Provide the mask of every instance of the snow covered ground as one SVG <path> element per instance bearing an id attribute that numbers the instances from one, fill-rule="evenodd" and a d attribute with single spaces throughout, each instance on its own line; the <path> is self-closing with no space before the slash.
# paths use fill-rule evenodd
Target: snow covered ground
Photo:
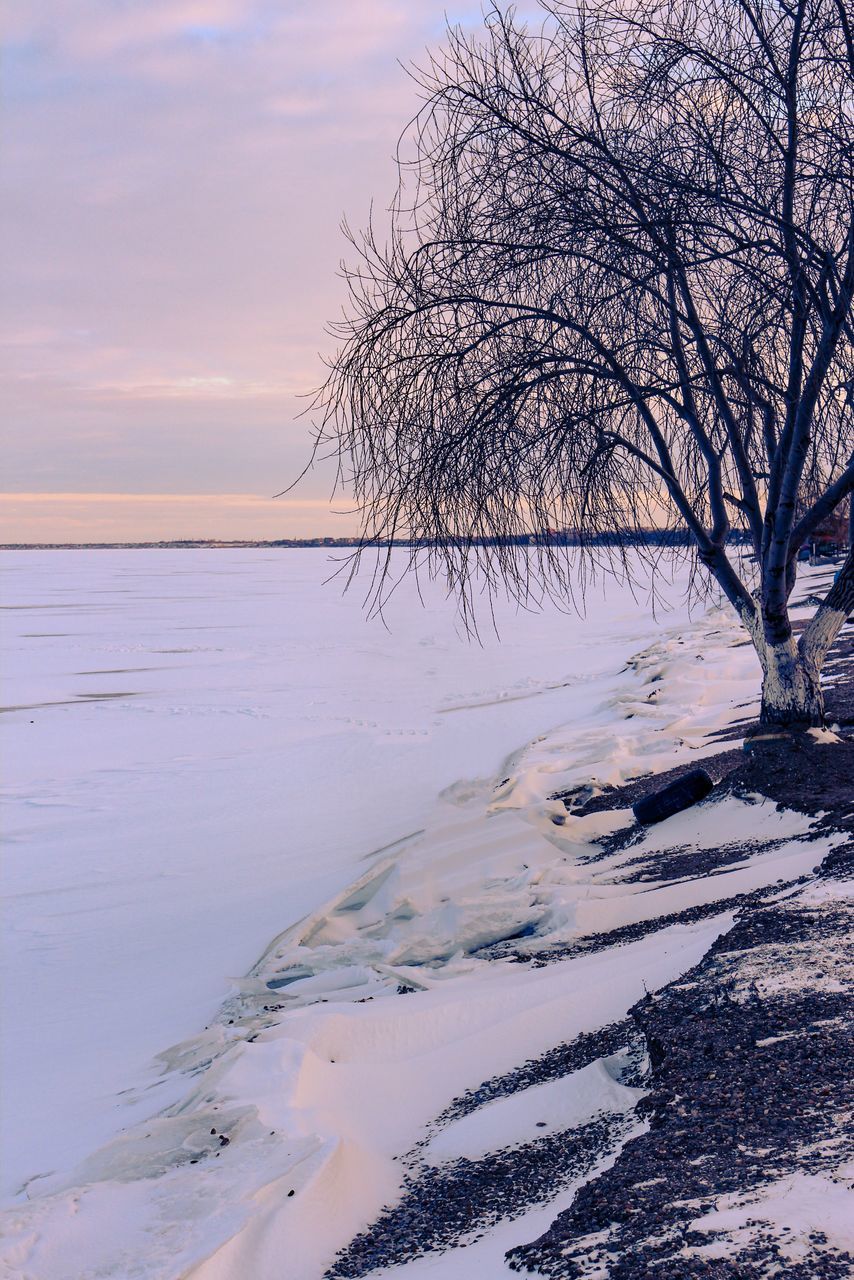
<path id="1" fill-rule="evenodd" d="M 4 594 L 6 817 L 3 1082 L 8 1274 L 29 1280 L 116 1276 L 317 1280 L 339 1250 L 401 1194 L 401 1157 L 417 1146 L 426 1165 L 482 1155 L 604 1116 L 622 1125 L 638 1094 L 606 1061 L 431 1129 L 453 1099 L 574 1036 L 622 1019 L 633 1003 L 691 968 L 733 917 L 715 902 L 811 870 L 830 838 L 808 841 L 811 819 L 731 798 L 665 823 L 630 854 L 751 839 L 756 850 L 712 877 L 653 884 L 624 877 L 625 852 L 592 862 L 591 855 L 622 815 L 568 816 L 553 792 L 605 784 L 713 751 L 706 734 L 744 712 L 756 692 L 757 664 L 724 610 L 688 616 L 676 584 L 673 612 L 655 620 L 647 602 L 616 586 L 590 600 L 586 618 L 499 610 L 502 637 L 475 647 L 458 634 L 453 608 L 435 588 L 424 611 L 406 584 L 387 614 L 391 632 L 364 620 L 358 598 L 321 585 L 330 565 L 323 551 L 26 552 L 6 556 Z M 622 946 L 528 967 L 488 952 L 507 938 L 534 951 L 692 907 L 711 908 L 700 921 L 670 927 Z M 413 1275 L 469 1276 L 536 1232 L 530 1212 L 470 1248 L 412 1265 Z"/>

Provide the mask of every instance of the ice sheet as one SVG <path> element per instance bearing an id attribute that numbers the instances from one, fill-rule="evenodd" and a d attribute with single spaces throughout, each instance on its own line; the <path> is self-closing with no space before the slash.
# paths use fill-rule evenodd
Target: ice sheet
<path id="1" fill-rule="evenodd" d="M 10 1276 L 62 1280 L 108 1275 L 207 1280 L 317 1280 L 334 1253 L 399 1193 L 401 1156 L 456 1095 L 577 1035 L 622 1018 L 633 1002 L 690 969 L 733 919 L 728 910 L 621 946 L 537 968 L 487 958 L 482 949 L 516 936 L 549 943 L 652 918 L 804 873 L 829 845 L 809 838 L 811 821 L 734 799 L 669 820 L 647 836 L 648 853 L 708 845 L 708 832 L 756 843 L 749 855 L 712 878 L 660 884 L 623 881 L 621 858 L 589 863 L 594 842 L 628 815 L 575 819 L 550 797 L 559 788 L 603 785 L 713 751 L 709 733 L 748 711 L 757 683 L 756 661 L 723 611 L 660 618 L 617 586 L 583 618 L 499 612 L 505 639 L 469 645 L 438 588 L 422 612 L 410 583 L 395 598 L 388 631 L 365 621 L 356 601 L 324 586 L 325 553 L 254 551 L 21 554 L 7 558 L 7 714 L 7 906 L 4 1064 L 9 1193 L 30 1181 L 6 1220 Z M 629 1106 L 631 1090 L 603 1077 L 602 1062 L 551 1088 L 486 1108 L 435 1136 L 434 1158 L 526 1141 L 526 1132 Z M 517 1234 L 501 1224 L 477 1252 L 484 1260 Z M 435 1274 L 457 1274 L 450 1255 Z"/>
<path id="2" fill-rule="evenodd" d="M 362 857 L 421 828 L 438 792 L 462 779 L 492 778 L 508 754 L 544 727 L 587 715 L 608 692 L 614 672 L 657 630 L 649 605 L 616 588 L 589 597 L 588 617 L 521 613 L 499 603 L 502 642 L 485 629 L 481 648 L 461 635 L 453 607 L 439 586 L 427 590 L 425 610 L 406 580 L 388 610 L 388 627 L 365 620 L 358 588 L 343 598 L 338 584 L 323 585 L 336 565 L 323 550 L 26 551 L 3 555 L 3 706 L 22 708 L 2 714 L 5 808 L 3 998 L 3 1059 L 4 1191 L 12 1194 L 27 1178 L 65 1166 L 134 1118 L 120 1092 L 156 1078 L 147 1068 L 156 1052 L 209 1023 L 233 978 L 244 973 L 271 936 L 317 906 L 354 876 Z M 687 619 L 676 589 L 669 628 Z"/>

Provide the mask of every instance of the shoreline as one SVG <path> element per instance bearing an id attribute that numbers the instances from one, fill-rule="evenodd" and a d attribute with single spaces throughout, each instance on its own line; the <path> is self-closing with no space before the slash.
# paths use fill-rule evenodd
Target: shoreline
<path id="1" fill-rule="evenodd" d="M 849 1264 L 837 1198 L 848 1190 L 835 1123 L 847 1081 L 848 1042 L 842 1029 L 844 895 L 854 842 L 845 816 L 852 738 L 850 622 L 827 671 L 843 744 L 804 743 L 805 758 L 742 755 L 738 705 L 756 680 L 735 628 L 716 612 L 686 626 L 656 629 L 653 642 L 600 684 L 575 717 L 514 750 L 494 776 L 459 782 L 443 792 L 424 827 L 362 859 L 363 872 L 272 942 L 203 1032 L 162 1055 L 164 1077 L 190 1092 L 144 1125 L 134 1125 L 71 1172 L 31 1186 L 32 1198 L 12 1210 L 30 1270 L 48 1280 L 72 1280 L 59 1255 L 70 1199 L 92 1251 L 73 1265 L 121 1275 L 145 1258 L 142 1276 L 253 1277 L 301 1280 L 362 1277 L 384 1267 L 403 1280 L 454 1280 L 521 1269 L 568 1280 L 602 1274 L 628 1280 L 671 1274 L 687 1277 L 843 1277 Z M 718 781 L 709 799 L 655 828 L 637 829 L 627 807 L 637 792 L 700 762 Z M 774 1216 L 785 1197 L 795 1222 L 788 1238 Z M 134 1224 L 126 1239 L 114 1241 L 107 1219 Z M 598 794 L 578 805 L 585 783 L 596 777 Z M 819 796 L 804 775 L 817 769 L 825 784 Z"/>

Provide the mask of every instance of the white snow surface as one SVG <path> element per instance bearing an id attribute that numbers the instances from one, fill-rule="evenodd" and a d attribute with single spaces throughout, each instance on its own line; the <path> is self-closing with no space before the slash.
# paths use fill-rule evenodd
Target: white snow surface
<path id="1" fill-rule="evenodd" d="M 427 1145 L 425 1154 L 428 1162 L 437 1165 L 449 1160 L 460 1158 L 477 1159 L 497 1149 L 511 1148 L 529 1142 L 538 1128 L 543 1135 L 563 1131 L 582 1124 L 605 1111 L 621 1113 L 633 1109 L 644 1094 L 643 1090 L 624 1086 L 610 1069 L 607 1060 L 598 1060 L 559 1079 L 537 1085 L 488 1103 L 445 1126 Z M 619 1055 L 614 1071 L 619 1069 Z"/>
<path id="2" fill-rule="evenodd" d="M 690 969 L 733 919 L 725 910 L 694 925 L 674 925 L 630 944 L 533 968 L 478 954 L 506 937 L 540 948 L 720 899 L 808 872 L 828 849 L 828 838 L 804 841 L 812 822 L 762 801 L 712 800 L 653 829 L 629 854 L 751 839 L 756 851 L 709 877 L 664 884 L 622 882 L 624 853 L 588 864 L 596 841 L 631 815 L 567 816 L 554 791 L 605 785 L 717 750 L 708 733 L 752 709 L 759 668 L 725 610 L 688 614 L 682 602 L 662 618 L 622 586 L 590 599 L 586 617 L 497 609 L 502 636 L 471 645 L 438 586 L 425 590 L 426 609 L 406 580 L 388 612 L 389 632 L 323 579 L 332 567 L 325 552 L 254 550 L 11 553 L 5 557 L 4 618 L 6 838 L 3 1018 L 4 1274 L 19 1280 L 86 1280 L 90 1277 L 318 1280 L 338 1250 L 400 1193 L 400 1155 L 429 1135 L 428 1159 L 474 1158 L 609 1111 L 629 1111 L 637 1099 L 602 1063 L 483 1107 L 431 1134 L 430 1123 L 457 1095 L 579 1034 L 621 1018 L 635 1001 Z M 475 1275 L 476 1255 L 498 1274 L 504 1250 L 542 1219 L 542 1209 L 490 1231 L 464 1262 L 460 1251 L 412 1264 L 412 1275 Z M 548 1209 L 552 1215 L 569 1202 L 566 1188 Z"/>
<path id="3" fill-rule="evenodd" d="M 783 1258 L 798 1263 L 807 1263 L 814 1252 L 810 1238 L 813 1233 L 821 1232 L 830 1243 L 841 1251 L 851 1252 L 854 1248 L 854 1193 L 854 1166 L 850 1164 L 839 1168 L 832 1177 L 799 1172 L 761 1187 L 719 1197 L 716 1209 L 692 1221 L 688 1230 L 711 1233 L 714 1242 L 687 1250 L 687 1254 L 715 1258 L 726 1258 L 753 1241 L 764 1229 L 771 1228 Z"/>

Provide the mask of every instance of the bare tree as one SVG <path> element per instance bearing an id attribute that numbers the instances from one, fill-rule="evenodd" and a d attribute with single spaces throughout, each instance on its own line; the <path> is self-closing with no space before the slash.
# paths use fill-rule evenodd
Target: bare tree
<path id="1" fill-rule="evenodd" d="M 473 559 L 523 599 L 535 585 L 560 596 L 571 584 L 552 551 L 520 556 L 517 536 L 532 528 L 569 525 L 589 544 L 610 531 L 617 556 L 645 526 L 687 530 L 699 563 L 718 584 L 748 631 L 762 664 L 764 723 L 821 723 L 820 667 L 854 601 L 853 555 L 797 641 L 788 613 L 799 548 L 854 486 L 852 295 L 854 291 L 854 8 L 845 0 L 594 0 L 579 5 L 543 0 L 536 28 L 496 4 L 474 36 L 452 27 L 444 47 L 416 74 L 424 104 L 401 141 L 401 187 L 387 244 L 370 231 L 352 239 L 359 257 L 348 273 L 352 307 L 339 328 L 342 344 L 319 397 L 321 440 L 331 443 L 363 517 L 362 546 L 406 538 L 427 546 L 431 563 L 463 588 Z"/>

